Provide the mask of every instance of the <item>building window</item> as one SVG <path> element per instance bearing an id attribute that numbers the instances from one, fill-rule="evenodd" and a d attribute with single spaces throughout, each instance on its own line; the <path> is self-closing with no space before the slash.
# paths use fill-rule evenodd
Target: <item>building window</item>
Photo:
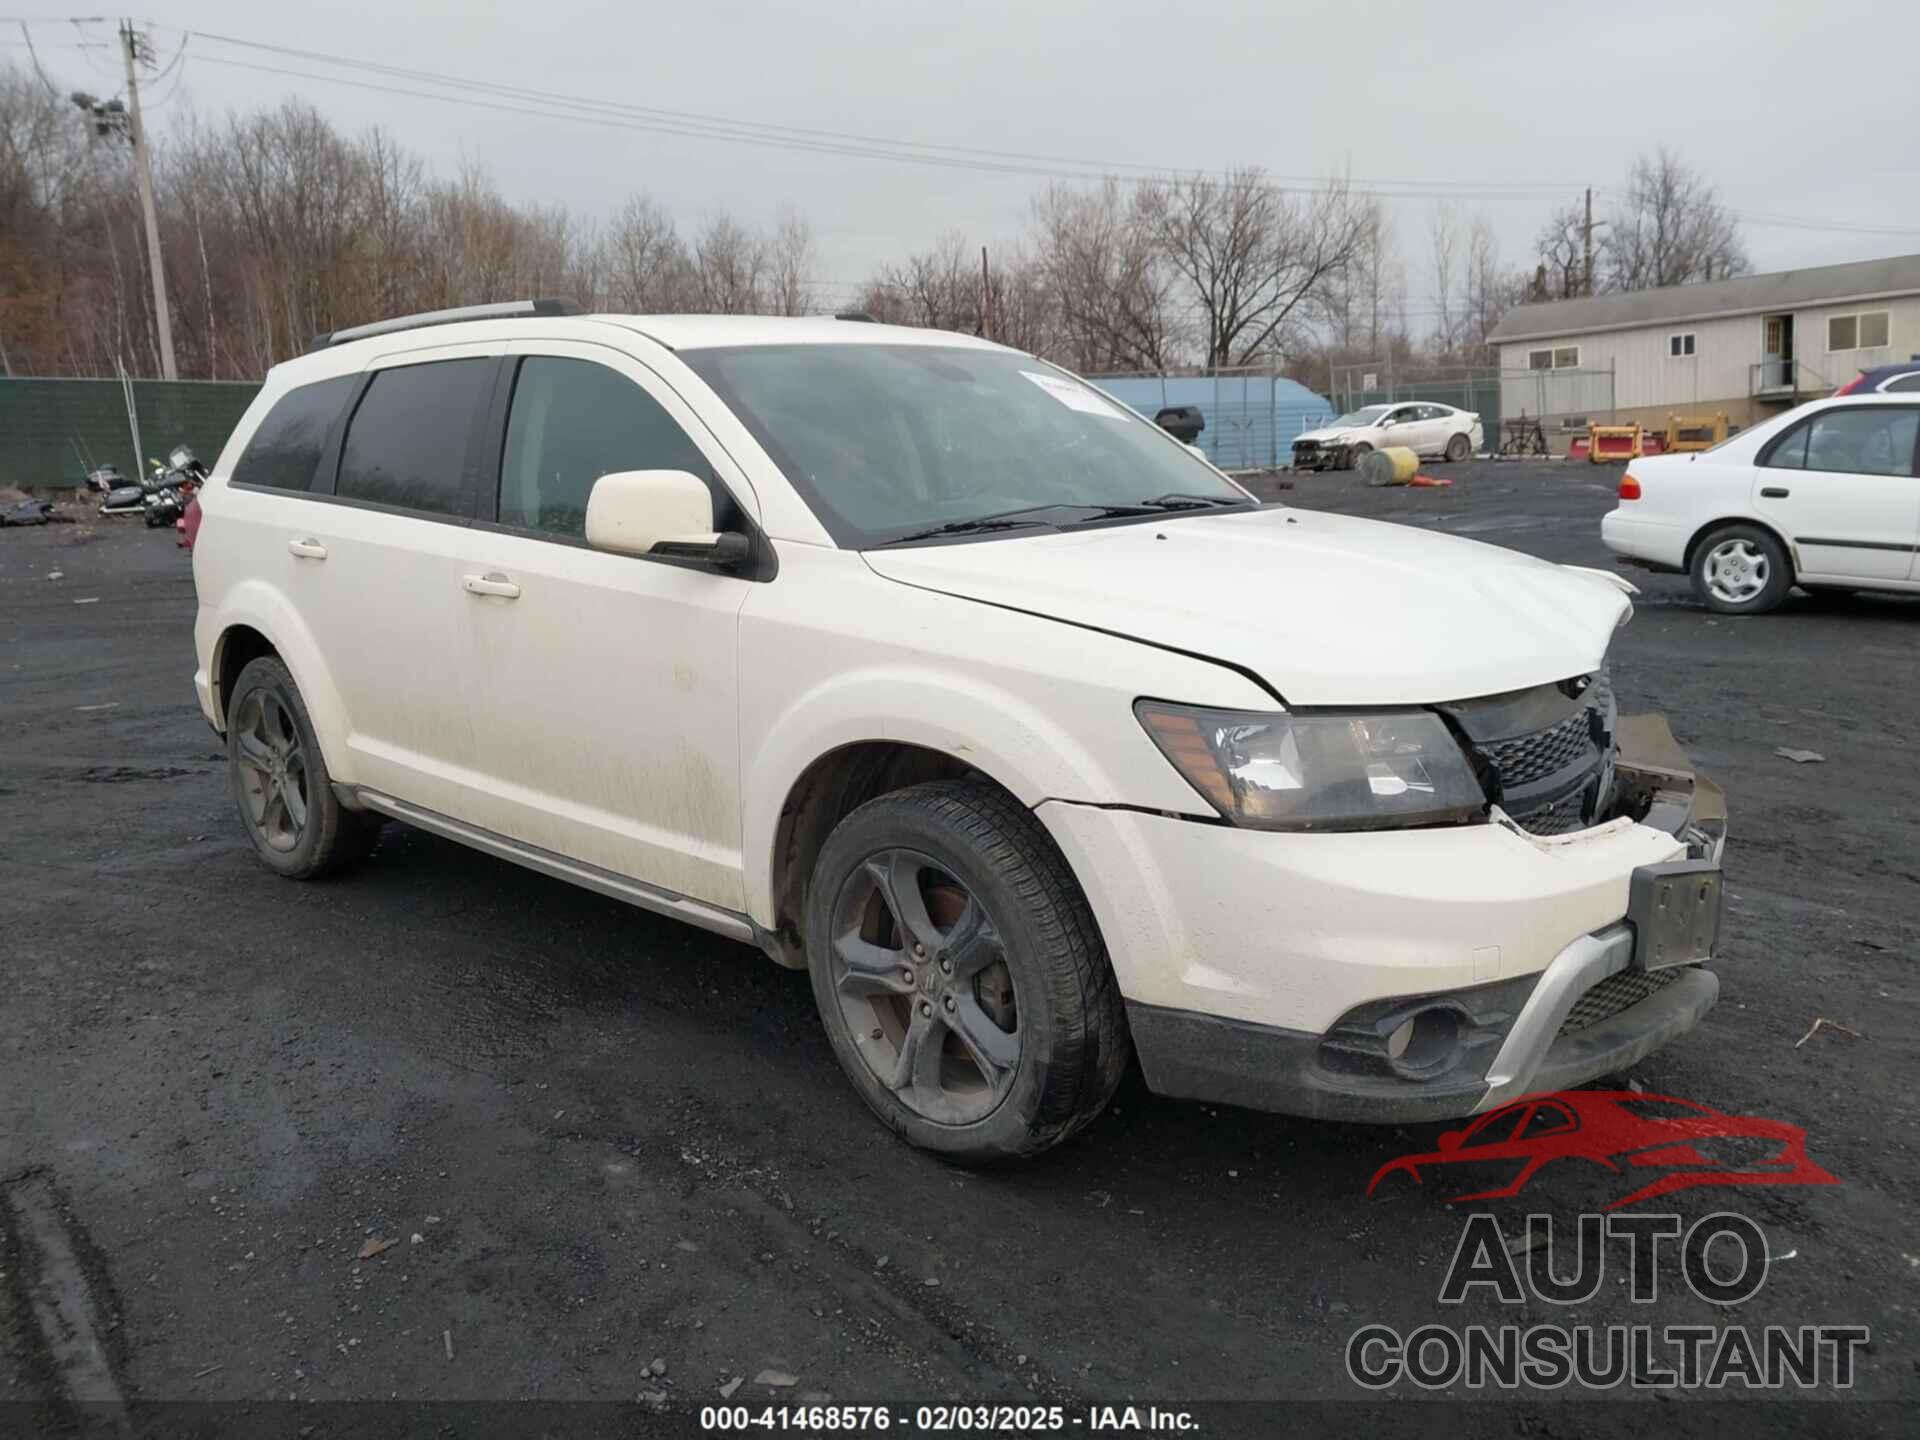
<path id="1" fill-rule="evenodd" d="M 1678 358 L 1695 356 L 1696 350 L 1696 332 L 1685 332 L 1669 335 L 1669 351 L 1670 357 Z"/>
<path id="2" fill-rule="evenodd" d="M 1528 355 L 1528 368 L 1534 370 L 1578 368 L 1580 361 L 1580 348 L 1576 346 L 1531 350 Z"/>
<path id="3" fill-rule="evenodd" d="M 1532 370 L 1546 370 L 1552 368 L 1553 354 L 1551 349 L 1531 350 L 1528 357 L 1528 367 Z"/>
<path id="4" fill-rule="evenodd" d="M 1890 316 L 1888 311 L 1874 311 L 1828 317 L 1828 351 L 1833 352 L 1885 348 L 1890 344 Z"/>

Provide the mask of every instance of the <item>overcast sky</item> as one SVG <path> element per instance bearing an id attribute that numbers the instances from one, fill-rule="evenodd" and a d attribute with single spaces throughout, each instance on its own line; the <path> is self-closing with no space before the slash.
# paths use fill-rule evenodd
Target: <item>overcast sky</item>
<path id="1" fill-rule="evenodd" d="M 562 0 L 484 6 L 433 0 L 267 5 L 255 0 L 151 0 L 160 59 L 171 59 L 186 28 L 452 76 L 752 122 L 1116 165 L 1217 169 L 1251 162 L 1299 178 L 1341 171 L 1390 193 L 1417 331 L 1432 292 L 1427 191 L 1449 185 L 1461 215 L 1488 214 L 1510 264 L 1531 264 L 1531 238 L 1549 211 L 1587 186 L 1618 188 L 1636 152 L 1667 143 L 1716 181 L 1736 211 L 1889 233 L 1746 222 L 1745 238 L 1757 270 L 1920 251 L 1919 5 L 1755 0 L 1691 17 L 1647 1 L 1282 5 L 1211 0 L 1030 0 L 1026 3 L 699 0 L 621 5 Z M 201 35 L 154 91 L 161 125 L 190 107 L 205 117 L 303 95 L 348 129 L 382 123 L 444 173 L 470 158 L 486 163 L 507 195 L 602 215 L 632 189 L 651 191 L 690 227 L 718 206 L 761 221 L 789 202 L 814 223 L 821 278 L 848 284 L 953 227 L 991 245 L 1013 241 L 1044 178 L 743 144 L 476 108 L 215 63 L 227 59 L 408 88 L 419 84 L 221 44 Z M 69 48 L 71 27 L 35 25 L 50 70 L 111 90 L 112 53 Z M 0 0 L 0 13 L 61 13 L 43 0 Z"/>

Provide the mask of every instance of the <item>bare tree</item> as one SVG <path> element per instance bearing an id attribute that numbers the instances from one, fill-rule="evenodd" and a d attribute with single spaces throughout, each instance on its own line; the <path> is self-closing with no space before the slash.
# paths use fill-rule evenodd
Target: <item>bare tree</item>
<path id="1" fill-rule="evenodd" d="M 1605 287 L 1616 290 L 1635 290 L 1726 278 L 1746 272 L 1751 267 L 1733 214 L 1720 200 L 1716 188 L 1664 146 L 1652 156 L 1641 156 L 1631 169 L 1622 201 L 1610 214 L 1602 247 Z"/>
<path id="2" fill-rule="evenodd" d="M 1579 203 L 1569 203 L 1553 212 L 1535 238 L 1535 259 L 1543 269 L 1542 299 L 1568 299 L 1585 293 L 1589 278 L 1585 273 L 1585 211 Z"/>
<path id="3" fill-rule="evenodd" d="M 1066 363 L 1079 370 L 1162 369 L 1172 362 L 1177 341 L 1176 291 L 1181 277 L 1160 246 L 1156 202 L 1149 193 L 1124 194 L 1118 181 L 1111 179 L 1088 191 L 1055 183 L 1036 201 L 1033 214 L 1038 231 L 1035 281 L 1049 289 L 1057 313 Z"/>
<path id="4" fill-rule="evenodd" d="M 763 290 L 767 273 L 766 242 L 740 221 L 723 212 L 712 216 L 702 228 L 694 244 L 694 263 L 699 309 L 713 313 L 750 314 L 763 308 Z"/>
<path id="5" fill-rule="evenodd" d="M 1366 207 L 1355 204 L 1344 182 L 1332 181 L 1308 196 L 1292 197 L 1271 184 L 1259 167 L 1247 167 L 1220 178 L 1196 176 L 1142 188 L 1142 204 L 1147 207 L 1160 248 L 1185 281 L 1205 332 L 1203 354 L 1208 366 L 1244 365 L 1279 352 L 1300 333 L 1322 300 L 1332 279 L 1349 263 L 1369 230 Z"/>
<path id="6" fill-rule="evenodd" d="M 606 302 L 612 309 L 636 313 L 659 313 L 688 308 L 698 291 L 692 261 L 671 217 L 652 197 L 638 194 L 629 197 L 609 222 L 600 240 L 602 276 Z"/>
<path id="7" fill-rule="evenodd" d="M 785 316 L 805 315 L 815 309 L 814 289 L 810 276 L 815 266 L 816 254 L 811 226 L 792 206 L 783 206 L 777 218 L 773 232 L 766 246 L 768 265 L 768 304 L 773 313 Z"/>
<path id="8" fill-rule="evenodd" d="M 1434 299 L 1435 313 L 1430 345 L 1438 356 L 1452 357 L 1458 349 L 1464 326 L 1462 283 L 1459 272 L 1460 256 L 1460 235 L 1457 215 L 1449 201 L 1435 203 L 1430 223 L 1430 238 L 1434 269 Z"/>
<path id="9" fill-rule="evenodd" d="M 1390 219 L 1377 199 L 1362 201 L 1364 225 L 1360 240 L 1351 258 L 1331 276 L 1324 305 L 1329 352 L 1362 359 L 1378 356 L 1405 327 L 1405 272 Z"/>

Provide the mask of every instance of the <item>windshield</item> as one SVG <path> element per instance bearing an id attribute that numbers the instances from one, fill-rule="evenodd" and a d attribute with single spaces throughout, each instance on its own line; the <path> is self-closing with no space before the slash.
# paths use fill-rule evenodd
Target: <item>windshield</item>
<path id="1" fill-rule="evenodd" d="M 1393 408 L 1387 405 L 1366 407 L 1342 416 L 1330 423 L 1334 426 L 1345 427 L 1365 427 L 1374 425 Z"/>
<path id="2" fill-rule="evenodd" d="M 838 545 L 866 549 L 932 529 L 1020 511 L 1032 523 L 1084 523 L 1105 506 L 1131 506 L 1173 494 L 1205 503 L 1256 504 L 1173 438 L 1063 372 L 1027 355 L 957 347 L 856 343 L 839 345 L 745 346 L 682 352 L 682 357 L 729 405 L 804 497 Z"/>

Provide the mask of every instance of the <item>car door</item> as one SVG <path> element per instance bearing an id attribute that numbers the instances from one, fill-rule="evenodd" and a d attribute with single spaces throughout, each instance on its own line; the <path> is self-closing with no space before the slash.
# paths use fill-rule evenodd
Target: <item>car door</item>
<path id="1" fill-rule="evenodd" d="M 1799 577 L 1817 582 L 1902 583 L 1914 578 L 1915 546 L 1920 543 L 1920 480 L 1916 480 L 1916 443 L 1920 436 L 1920 405 L 1880 404 L 1820 409 L 1770 443 L 1758 456 L 1753 499 L 1755 510 L 1794 542 Z"/>
<path id="2" fill-rule="evenodd" d="M 277 545 L 286 552 L 289 597 L 323 658 L 345 715 L 350 763 L 340 768 L 359 784 L 461 818 L 472 813 L 475 751 L 463 674 L 459 665 L 459 561 L 475 507 L 478 433 L 497 368 L 496 347 L 462 344 L 378 358 L 362 373 L 328 444 L 309 504 L 288 515 Z"/>
<path id="3" fill-rule="evenodd" d="M 1417 406 L 1401 405 L 1387 412 L 1375 426 L 1375 442 L 1378 447 L 1410 447 L 1416 445 L 1418 437 Z"/>
<path id="4" fill-rule="evenodd" d="M 1452 433 L 1455 413 L 1446 406 L 1435 404 L 1425 404 L 1420 407 L 1421 415 L 1419 420 L 1421 440 L 1419 447 L 1422 453 L 1442 454 Z"/>
<path id="5" fill-rule="evenodd" d="M 592 344 L 524 342 L 512 346 L 495 404 L 488 501 L 469 541 L 454 592 L 463 606 L 466 656 L 477 701 L 471 723 L 489 789 L 484 828 L 546 851 L 729 910 L 744 909 L 740 846 L 737 654 L 738 614 L 754 582 L 701 563 L 595 551 L 584 540 L 585 509 L 594 480 L 611 471 L 679 468 L 699 475 L 715 493 L 717 529 L 739 529 L 757 524 L 757 503 L 739 471 L 678 395 L 645 366 L 616 350 Z"/>

